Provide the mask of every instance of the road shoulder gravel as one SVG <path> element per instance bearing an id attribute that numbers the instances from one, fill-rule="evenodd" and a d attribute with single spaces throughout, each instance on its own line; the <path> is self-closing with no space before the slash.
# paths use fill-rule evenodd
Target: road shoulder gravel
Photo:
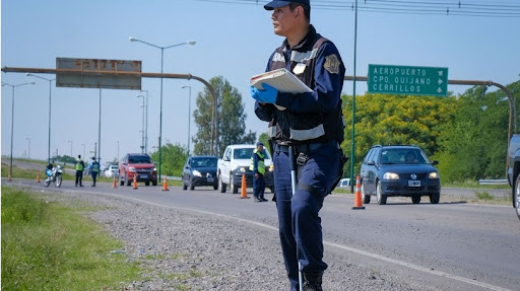
<path id="1" fill-rule="evenodd" d="M 40 192 L 44 199 L 73 206 L 79 200 L 95 206 L 97 210 L 83 213 L 86 217 L 100 224 L 116 238 L 124 242 L 125 248 L 113 252 L 126 254 L 129 261 L 138 261 L 143 271 L 142 276 L 147 279 L 133 282 L 125 282 L 125 290 L 250 290 L 258 291 L 290 290 L 285 271 L 277 232 L 245 221 L 176 209 L 167 208 L 127 201 L 119 198 L 68 192 L 60 193 Z M 329 265 L 324 277 L 324 290 L 348 291 L 353 290 L 391 290 L 429 290 L 424 288 L 414 288 L 390 274 L 383 274 L 375 270 L 350 263 L 347 255 L 326 248 L 325 259 Z"/>

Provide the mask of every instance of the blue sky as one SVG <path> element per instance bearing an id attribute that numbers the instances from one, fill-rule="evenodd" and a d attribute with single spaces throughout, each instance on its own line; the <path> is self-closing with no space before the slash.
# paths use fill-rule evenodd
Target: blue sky
<path id="1" fill-rule="evenodd" d="M 249 78 L 264 70 L 269 55 L 284 39 L 273 34 L 270 15 L 262 6 L 267 1 L 259 1 L 258 5 L 245 1 L 229 2 L 182 0 L 104 0 L 72 1 L 4 0 L 1 4 L 1 67 L 55 68 L 57 58 L 142 60 L 143 72 L 160 72 L 160 49 L 127 40 L 132 36 L 160 46 L 166 46 L 192 40 L 198 42 L 193 46 L 185 45 L 164 50 L 164 71 L 168 73 L 188 73 L 208 80 L 216 76 L 222 76 L 241 92 L 247 115 L 246 127 L 259 135 L 266 130 L 267 125 L 256 118 L 253 111 L 254 102 L 249 95 Z M 520 79 L 520 16 L 507 18 L 491 17 L 397 14 L 359 11 L 358 16 L 357 61 L 357 75 L 366 76 L 369 64 L 445 67 L 449 68 L 449 79 L 464 80 L 491 80 L 505 85 Z M 72 153 L 90 156 L 98 137 L 98 109 L 99 89 L 56 88 L 53 81 L 52 94 L 52 112 L 51 153 L 70 154 L 72 140 Z M 46 159 L 48 143 L 48 110 L 49 82 L 29 77 L 22 73 L 1 73 L 2 81 L 13 85 L 34 81 L 35 85 L 17 87 L 15 93 L 13 156 L 18 157 L 28 154 L 30 141 L 30 158 Z M 113 160 L 117 155 L 117 140 L 119 140 L 119 156 L 129 152 L 140 152 L 142 111 L 139 91 L 103 89 L 102 93 L 101 144 L 102 161 Z M 184 85 L 192 86 L 191 107 L 193 111 L 197 94 L 203 90 L 203 85 L 195 80 L 164 80 L 163 101 L 163 142 L 186 145 L 188 138 L 188 90 L 180 88 Z M 347 67 L 347 75 L 353 75 L 354 55 L 354 14 L 352 10 L 312 9 L 311 21 L 321 34 L 335 42 Z M 156 144 L 159 131 L 159 113 L 160 79 L 143 79 L 142 88 L 149 91 L 149 150 Z M 1 91 L 1 155 L 10 155 L 12 88 L 4 85 Z M 520 5 L 519 0 L 468 0 L 463 3 L 490 3 Z M 450 85 L 448 89 L 460 94 L 469 87 Z M 366 92 L 366 83 L 358 82 L 356 90 L 358 95 Z M 343 92 L 353 94 L 353 82 L 345 82 Z M 197 130 L 192 118 L 191 135 Z M 46 78 L 55 78 L 55 75 L 39 75 Z"/>

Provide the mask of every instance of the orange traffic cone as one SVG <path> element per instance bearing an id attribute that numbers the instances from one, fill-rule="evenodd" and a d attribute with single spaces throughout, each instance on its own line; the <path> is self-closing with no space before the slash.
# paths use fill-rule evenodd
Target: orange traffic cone
<path id="1" fill-rule="evenodd" d="M 359 174 L 356 178 L 356 185 L 355 196 L 354 207 L 352 207 L 353 210 L 360 209 L 365 209 L 365 208 L 362 203 L 361 193 L 360 188 L 360 179 Z"/>
<path id="2" fill-rule="evenodd" d="M 40 176 L 40 175 L 38 172 L 36 182 L 39 183 L 41 183 Z"/>
<path id="3" fill-rule="evenodd" d="M 117 188 L 116 178 L 114 176 L 113 181 L 113 187 L 111 188 Z"/>
<path id="4" fill-rule="evenodd" d="M 138 189 L 137 184 L 137 177 L 136 179 L 137 175 L 134 175 L 133 184 L 133 189 L 136 190 Z"/>
<path id="5" fill-rule="evenodd" d="M 244 173 L 242 177 L 241 190 L 241 195 L 240 199 L 247 199 L 250 197 L 247 197 L 247 187 L 245 174 Z"/>
<path id="6" fill-rule="evenodd" d="M 162 191 L 169 191 L 167 183 L 167 179 L 165 175 L 164 178 L 163 187 Z"/>

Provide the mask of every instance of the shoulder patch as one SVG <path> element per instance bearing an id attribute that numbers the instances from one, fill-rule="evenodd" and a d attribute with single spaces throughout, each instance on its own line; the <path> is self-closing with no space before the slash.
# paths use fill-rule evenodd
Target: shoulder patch
<path id="1" fill-rule="evenodd" d="M 333 74 L 337 74 L 340 72 L 339 71 L 340 62 L 336 54 L 333 54 L 326 57 L 325 58 L 324 68 L 330 73 Z"/>

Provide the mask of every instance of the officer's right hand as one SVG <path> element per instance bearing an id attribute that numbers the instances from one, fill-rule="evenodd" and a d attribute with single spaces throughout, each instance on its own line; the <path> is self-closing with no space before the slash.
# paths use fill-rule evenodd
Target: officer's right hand
<path id="1" fill-rule="evenodd" d="M 263 102 L 260 97 L 260 93 L 258 89 L 256 87 L 252 86 L 250 86 L 250 92 L 252 97 L 259 102 Z"/>
<path id="2" fill-rule="evenodd" d="M 273 104 L 277 101 L 276 100 L 278 94 L 278 90 L 271 86 L 265 83 L 262 83 L 262 88 L 263 86 L 264 90 L 259 90 L 253 86 L 249 87 L 251 88 L 251 96 L 256 100 L 259 102 L 265 103 L 269 103 Z"/>

